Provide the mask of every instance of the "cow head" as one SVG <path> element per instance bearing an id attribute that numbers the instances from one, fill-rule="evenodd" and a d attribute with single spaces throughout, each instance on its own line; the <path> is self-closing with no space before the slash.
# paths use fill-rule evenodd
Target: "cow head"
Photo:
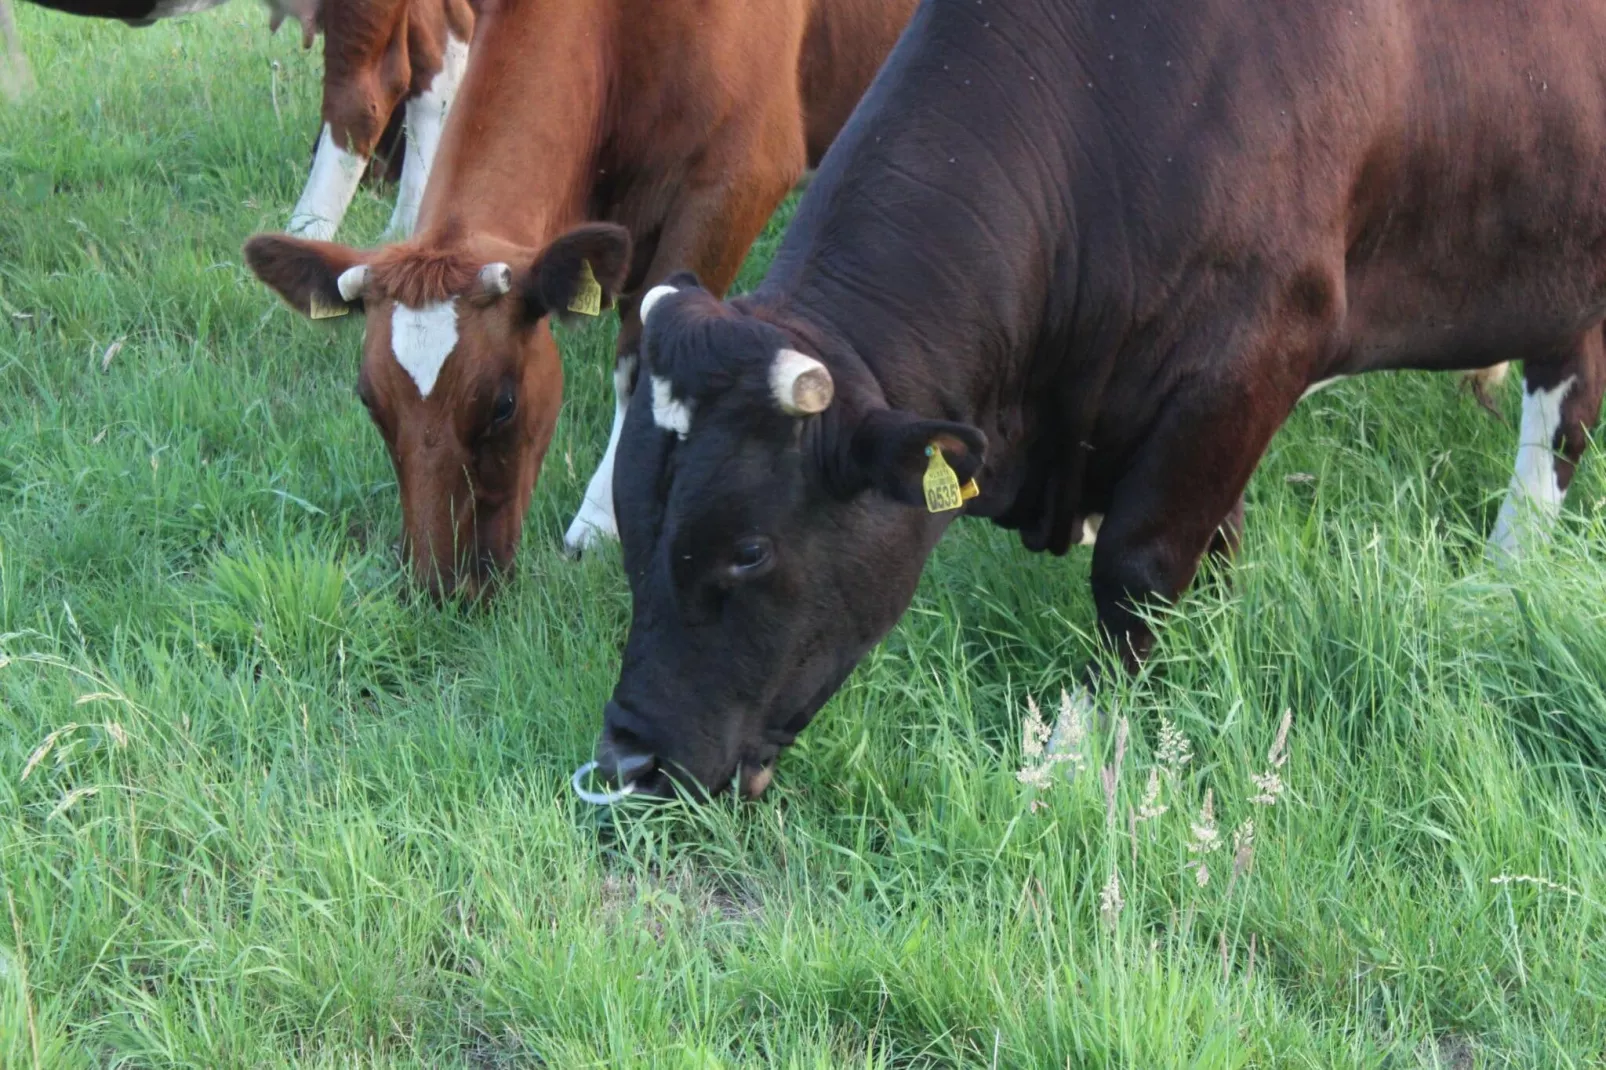
<path id="1" fill-rule="evenodd" d="M 619 292 L 629 265 L 629 239 L 623 228 L 598 224 L 570 231 L 540 251 L 489 241 L 402 244 L 371 252 L 278 235 L 256 235 L 245 246 L 246 262 L 257 276 L 297 310 L 316 319 L 366 313 L 366 334 L 356 391 L 385 441 L 401 489 L 404 552 L 416 578 L 435 594 L 479 595 L 511 563 L 519 541 L 523 520 L 553 429 L 562 394 L 562 368 L 545 317 L 608 307 Z"/>
<path id="2" fill-rule="evenodd" d="M 790 330 L 716 299 L 682 275 L 643 298 L 644 360 L 615 459 L 615 505 L 634 608 L 619 681 L 605 712 L 597 762 L 602 776 L 638 792 L 666 794 L 672 777 L 696 791 L 718 791 L 736 780 L 743 795 L 756 796 L 768 785 L 775 757 L 805 727 L 868 650 L 888 632 L 909 604 L 928 553 L 956 512 L 928 512 L 922 482 L 937 450 L 962 485 L 982 466 L 986 437 L 976 428 L 891 408 L 863 362 L 845 347 L 829 353 Z"/>

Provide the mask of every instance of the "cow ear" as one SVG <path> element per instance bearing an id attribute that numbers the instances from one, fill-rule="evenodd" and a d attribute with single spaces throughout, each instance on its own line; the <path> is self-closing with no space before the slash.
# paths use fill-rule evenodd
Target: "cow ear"
<path id="1" fill-rule="evenodd" d="M 961 486 L 968 484 L 980 470 L 985 459 L 986 439 L 982 431 L 967 424 L 921 418 L 901 410 L 879 409 L 864 415 L 853 433 L 850 450 L 853 466 L 868 484 L 894 500 L 907 505 L 925 507 L 924 477 L 935 461 L 927 449 L 937 449 Z"/>
<path id="2" fill-rule="evenodd" d="M 249 239 L 243 249 L 246 264 L 255 275 L 295 310 L 313 319 L 331 318 L 362 310 L 362 290 L 367 276 L 361 252 L 342 245 L 275 234 L 258 234 Z"/>
<path id="3" fill-rule="evenodd" d="M 558 315 L 566 324 L 582 317 L 594 317 L 613 305 L 624 286 L 630 269 L 631 245 L 628 230 L 612 224 L 593 224 L 574 229 L 555 240 L 539 254 L 518 285 L 523 301 L 526 321 L 532 323 L 549 314 Z"/>

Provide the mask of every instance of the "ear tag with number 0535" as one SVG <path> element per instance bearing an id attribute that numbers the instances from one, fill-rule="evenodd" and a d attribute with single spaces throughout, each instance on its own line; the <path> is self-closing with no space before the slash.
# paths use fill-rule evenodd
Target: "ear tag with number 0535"
<path id="1" fill-rule="evenodd" d="M 977 495 L 980 491 L 973 479 L 962 488 L 953 470 L 948 464 L 940 447 L 933 444 L 926 447 L 928 466 L 922 481 L 925 500 L 928 512 L 937 513 L 959 509 L 965 501 Z"/>

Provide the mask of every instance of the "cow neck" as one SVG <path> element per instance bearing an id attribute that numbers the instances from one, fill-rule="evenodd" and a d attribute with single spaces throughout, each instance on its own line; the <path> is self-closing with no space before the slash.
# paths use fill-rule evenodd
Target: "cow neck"
<path id="1" fill-rule="evenodd" d="M 612 5 L 571 4 L 546 0 L 501 0 L 480 17 L 464 78 L 446 124 L 419 215 L 418 230 L 421 240 L 453 233 L 483 235 L 528 248 L 540 248 L 565 229 L 583 220 L 606 103 Z"/>
<path id="2" fill-rule="evenodd" d="M 948 373 L 957 369 L 941 361 L 920 359 L 933 343 L 900 315 L 872 314 L 866 307 L 845 312 L 839 297 L 823 301 L 815 299 L 823 291 L 816 291 L 808 297 L 796 292 L 768 310 L 767 318 L 789 330 L 825 363 L 838 384 L 837 393 L 884 400 L 887 406 L 925 417 L 977 423 L 980 419 L 978 402 L 966 392 L 974 380 Z"/>

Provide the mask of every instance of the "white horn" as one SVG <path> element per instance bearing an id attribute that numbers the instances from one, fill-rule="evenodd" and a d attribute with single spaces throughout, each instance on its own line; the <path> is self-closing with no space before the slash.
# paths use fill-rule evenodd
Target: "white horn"
<path id="1" fill-rule="evenodd" d="M 812 415 L 823 411 L 830 405 L 834 392 L 834 384 L 828 369 L 815 358 L 791 349 L 782 349 L 777 352 L 769 373 L 769 381 L 774 399 L 783 412 L 795 416 Z"/>
<path id="2" fill-rule="evenodd" d="M 485 265 L 479 273 L 478 279 L 479 289 L 484 296 L 491 297 L 500 296 L 510 292 L 512 285 L 512 270 L 506 262 L 494 262 Z"/>
<path id="3" fill-rule="evenodd" d="M 369 269 L 367 265 L 358 265 L 348 269 L 337 278 L 337 289 L 344 300 L 351 302 L 358 300 L 362 295 L 367 284 Z"/>
<path id="4" fill-rule="evenodd" d="M 642 324 L 645 326 L 650 312 L 662 298 L 677 292 L 676 287 L 661 285 L 653 288 L 644 296 L 640 304 L 639 313 Z"/>

